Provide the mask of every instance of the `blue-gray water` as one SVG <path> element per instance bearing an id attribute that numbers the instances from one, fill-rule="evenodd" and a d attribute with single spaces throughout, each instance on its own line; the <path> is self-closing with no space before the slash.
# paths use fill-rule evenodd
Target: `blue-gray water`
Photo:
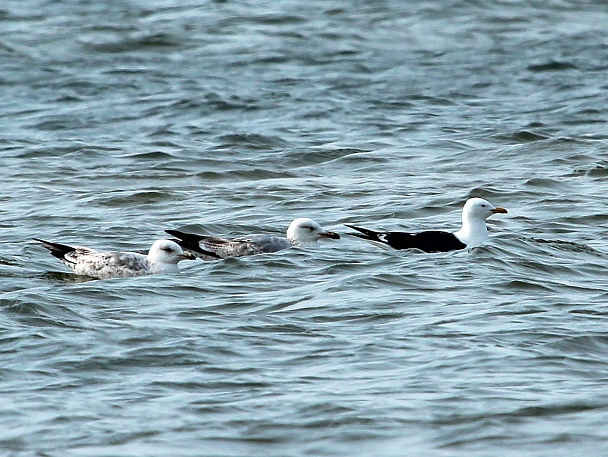
<path id="1" fill-rule="evenodd" d="M 608 275 L 608 128 L 608 7 L 604 1 L 301 1 L 94 1 L 8 0 L 0 5 L 0 344 L 0 454 L 8 456 L 507 456 L 606 455 L 608 451 Z M 221 262 L 183 262 L 181 275 L 83 282 L 31 240 L 35 237 L 104 249 L 144 250 L 169 227 L 220 235 L 284 231 L 294 217 L 309 216 L 344 235 L 340 241 L 268 255 Z M 510 210 L 491 219 L 491 241 L 474 251 L 430 255 L 412 252 L 385 252 L 348 235 L 343 222 L 376 228 L 457 229 L 462 202 L 476 194 Z"/>

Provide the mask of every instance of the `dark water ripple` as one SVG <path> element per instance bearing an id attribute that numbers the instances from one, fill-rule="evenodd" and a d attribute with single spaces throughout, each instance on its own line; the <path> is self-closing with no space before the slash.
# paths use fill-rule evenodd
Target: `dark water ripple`
<path id="1" fill-rule="evenodd" d="M 279 1 L 271 5 L 245 1 L 55 2 L 28 0 L 0 5 L 0 113 L 2 168 L 0 270 L 0 449 L 8 456 L 145 455 L 301 456 L 308 455 L 508 456 L 605 455 L 608 450 L 606 427 L 606 262 L 608 255 L 606 88 L 608 10 L 603 2 L 544 1 L 406 2 Z M 170 227 L 210 234 L 284 233 L 292 218 L 308 215 L 343 235 L 340 241 L 253 258 L 184 263 L 181 276 L 98 281 L 72 275 L 32 241 L 36 237 L 106 249 L 145 250 Z M 473 251 L 431 255 L 412 252 L 384 252 L 348 235 L 344 222 L 389 229 L 456 228 L 464 199 L 479 195 L 510 211 L 490 221 L 491 241 Z"/>

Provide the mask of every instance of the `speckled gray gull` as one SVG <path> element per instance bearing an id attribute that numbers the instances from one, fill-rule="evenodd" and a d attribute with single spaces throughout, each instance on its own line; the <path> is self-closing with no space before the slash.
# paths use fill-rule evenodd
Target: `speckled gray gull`
<path id="1" fill-rule="evenodd" d="M 252 235 L 230 239 L 182 232 L 177 230 L 166 230 L 166 232 L 175 237 L 178 244 L 203 260 L 213 260 L 247 256 L 259 254 L 276 252 L 294 246 L 304 246 L 311 245 L 324 238 L 339 239 L 340 237 L 337 233 L 326 230 L 317 222 L 309 218 L 299 218 L 292 221 L 288 229 L 285 237 L 270 235 Z"/>
<path id="2" fill-rule="evenodd" d="M 49 250 L 51 254 L 73 270 L 76 274 L 83 275 L 99 279 L 104 279 L 130 277 L 163 273 L 179 273 L 178 262 L 185 259 L 197 259 L 189 252 L 185 251 L 176 243 L 170 240 L 158 240 L 152 246 L 147 255 L 133 252 L 117 252 L 111 251 L 101 252 L 85 247 L 76 247 L 47 241 L 39 239 L 34 239 Z"/>
<path id="3" fill-rule="evenodd" d="M 417 249 L 427 252 L 444 252 L 476 247 L 488 240 L 488 232 L 485 220 L 494 214 L 501 213 L 507 213 L 507 210 L 501 207 L 496 207 L 484 199 L 475 197 L 467 200 L 462 211 L 462 226 L 457 232 L 450 232 L 434 230 L 415 233 L 411 233 L 396 231 L 376 231 L 349 224 L 345 225 L 359 232 L 353 235 L 384 248 L 405 249 Z"/>

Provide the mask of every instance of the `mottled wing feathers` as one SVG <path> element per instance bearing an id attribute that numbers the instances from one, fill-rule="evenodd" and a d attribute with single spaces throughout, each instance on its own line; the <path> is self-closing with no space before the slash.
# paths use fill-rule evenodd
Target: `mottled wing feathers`
<path id="1" fill-rule="evenodd" d="M 247 255 L 263 253 L 270 253 L 279 251 L 291 247 L 292 245 L 286 238 L 278 236 L 268 235 L 253 235 L 246 237 L 242 237 L 232 240 L 247 246 L 243 248 L 252 253 Z"/>
<path id="2" fill-rule="evenodd" d="M 77 273 L 97 277 L 102 277 L 106 276 L 110 277 L 133 276 L 150 273 L 150 266 L 147 260 L 147 257 L 141 254 L 133 253 L 109 252 L 98 252 L 88 253 L 75 251 L 73 260 L 78 260 L 74 268 Z"/>
<path id="3" fill-rule="evenodd" d="M 255 235 L 231 239 L 227 239 L 214 236 L 206 236 L 182 232 L 175 230 L 166 230 L 167 233 L 178 238 L 177 242 L 183 248 L 192 252 L 199 257 L 205 260 L 223 259 L 235 257 L 240 257 L 273 252 L 292 246 L 285 238 L 263 235 Z"/>
<path id="4" fill-rule="evenodd" d="M 67 266 L 73 269 L 75 273 L 102 279 L 113 277 L 121 277 L 136 276 L 152 272 L 146 256 L 141 254 L 133 253 L 107 252 L 100 252 L 84 247 L 75 247 L 47 241 L 39 239 L 35 239 L 51 252 L 51 254 Z"/>
<path id="5" fill-rule="evenodd" d="M 173 230 L 164 230 L 169 234 L 176 237 L 176 242 L 184 249 L 193 253 L 198 257 L 208 260 L 220 259 L 222 257 L 215 252 L 214 249 L 206 249 L 207 243 L 211 246 L 220 246 L 228 241 L 221 238 L 209 236 L 205 236 Z"/>

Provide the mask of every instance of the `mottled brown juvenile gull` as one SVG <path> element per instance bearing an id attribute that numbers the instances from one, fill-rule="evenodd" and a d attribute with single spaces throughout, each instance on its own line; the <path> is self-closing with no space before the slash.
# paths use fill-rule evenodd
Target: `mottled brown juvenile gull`
<path id="1" fill-rule="evenodd" d="M 72 269 L 76 274 L 88 276 L 99 279 L 103 279 L 138 276 L 162 273 L 179 273 L 178 262 L 185 259 L 195 260 L 195 257 L 190 252 L 186 252 L 176 243 L 170 240 L 158 240 L 152 246 L 147 255 L 133 252 L 100 252 L 84 247 L 76 247 L 35 239 L 48 249 L 53 256 Z"/>
<path id="2" fill-rule="evenodd" d="M 465 204 L 462 211 L 462 227 L 456 232 L 450 232 L 433 230 L 416 233 L 411 233 L 396 231 L 380 232 L 348 224 L 344 225 L 360 232 L 353 235 L 384 248 L 391 247 L 395 249 L 417 249 L 427 252 L 444 252 L 474 247 L 483 244 L 488 238 L 488 232 L 485 220 L 493 214 L 502 213 L 507 213 L 507 209 L 496 207 L 484 199 L 478 198 L 470 198 Z"/>
<path id="3" fill-rule="evenodd" d="M 321 225 L 309 218 L 298 218 L 291 223 L 287 231 L 286 238 L 272 235 L 253 235 L 229 239 L 212 236 L 206 236 L 183 232 L 176 230 L 165 230 L 171 235 L 177 238 L 176 242 L 203 260 L 213 260 L 247 256 L 265 253 L 271 253 L 294 246 L 304 246 L 313 244 L 323 238 L 339 239 L 340 237 L 337 233 L 325 230 Z"/>

